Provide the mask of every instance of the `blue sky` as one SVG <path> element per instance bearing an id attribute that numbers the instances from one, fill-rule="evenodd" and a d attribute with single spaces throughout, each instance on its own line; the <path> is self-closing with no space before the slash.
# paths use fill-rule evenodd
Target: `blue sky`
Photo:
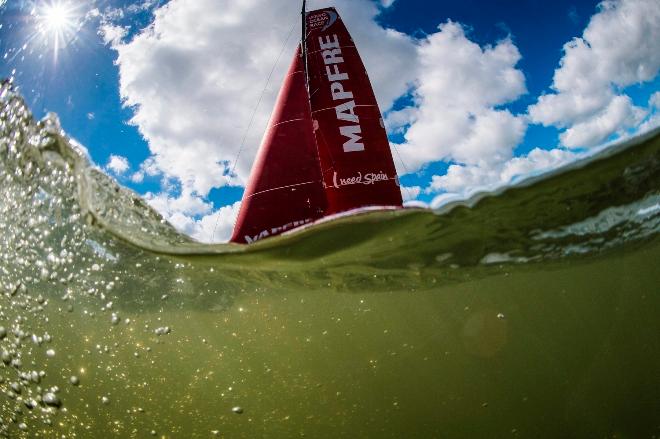
<path id="1" fill-rule="evenodd" d="M 606 143 L 658 126 L 660 99 L 660 10 L 655 0 L 579 1 L 431 1 L 309 0 L 310 8 L 336 4 L 362 54 L 383 111 L 406 198 L 437 206 L 448 199 L 465 196 L 479 188 L 491 188 L 564 164 Z M 298 36 L 299 8 L 296 2 L 264 0 L 234 1 L 210 0 L 130 1 L 0 0 L 0 77 L 12 77 L 37 118 L 56 111 L 66 132 L 88 148 L 92 161 L 123 184 L 141 194 L 175 226 L 201 240 L 228 239 L 248 172 Z M 272 80 L 265 83 L 274 65 Z"/>

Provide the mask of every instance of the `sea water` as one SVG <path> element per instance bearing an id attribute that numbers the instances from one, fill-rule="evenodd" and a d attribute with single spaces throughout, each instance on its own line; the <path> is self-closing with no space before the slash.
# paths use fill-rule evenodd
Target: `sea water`
<path id="1" fill-rule="evenodd" d="M 54 115 L 36 123 L 18 95 L 5 86 L 0 93 L 0 433 L 6 437 L 91 438 L 296 438 L 509 438 L 627 438 L 660 437 L 660 135 L 658 131 L 609 148 L 591 158 L 494 193 L 477 195 L 435 211 L 412 209 L 349 216 L 251 246 L 203 245 L 179 234 L 142 200 L 89 164 L 83 149 L 62 132 Z"/>

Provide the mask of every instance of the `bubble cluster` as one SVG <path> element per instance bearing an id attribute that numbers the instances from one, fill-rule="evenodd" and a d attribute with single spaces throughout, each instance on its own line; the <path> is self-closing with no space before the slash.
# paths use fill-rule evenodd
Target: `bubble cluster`
<path id="1" fill-rule="evenodd" d="M 76 367 L 76 362 L 95 361 L 111 372 L 117 365 L 113 358 L 121 347 L 110 339 L 93 350 L 85 348 L 86 336 L 76 340 L 58 338 L 63 325 L 72 325 L 81 318 L 106 328 L 108 336 L 124 327 L 130 330 L 133 318 L 125 317 L 126 325 L 119 327 L 125 311 L 118 304 L 121 292 L 117 287 L 122 281 L 117 245 L 99 228 L 97 218 L 105 214 L 113 217 L 113 208 L 105 208 L 94 202 L 93 184 L 100 193 L 116 192 L 105 177 L 94 174 L 82 147 L 65 136 L 55 115 L 50 114 L 40 122 L 35 122 L 20 96 L 6 82 L 0 89 L 0 395 L 0 437 L 55 436 L 54 432 L 44 433 L 45 429 L 60 428 L 74 435 L 78 424 L 68 419 L 70 403 L 80 404 L 85 387 L 80 385 L 86 373 L 85 367 Z M 107 363 L 89 357 L 94 351 L 108 357 Z M 110 404 L 109 394 L 97 396 L 102 404 Z M 157 329 L 159 335 L 168 334 L 171 330 L 167 326 Z M 82 349 L 83 357 L 71 355 L 72 348 Z M 97 379 L 95 385 L 104 384 Z"/>

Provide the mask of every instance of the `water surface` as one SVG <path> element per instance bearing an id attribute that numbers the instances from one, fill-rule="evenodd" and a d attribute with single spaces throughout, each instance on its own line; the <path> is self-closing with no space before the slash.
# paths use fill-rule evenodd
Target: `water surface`
<path id="1" fill-rule="evenodd" d="M 15 437 L 316 438 L 361 437 L 431 438 L 518 437 L 660 437 L 660 304 L 658 287 L 660 275 L 660 135 L 659 131 L 613 146 L 591 158 L 495 193 L 485 194 L 432 211 L 417 209 L 369 213 L 343 218 L 250 246 L 199 244 L 179 234 L 139 198 L 90 165 L 81 147 L 62 132 L 54 115 L 36 123 L 18 95 L 4 87 L 0 99 L 0 434 Z"/>

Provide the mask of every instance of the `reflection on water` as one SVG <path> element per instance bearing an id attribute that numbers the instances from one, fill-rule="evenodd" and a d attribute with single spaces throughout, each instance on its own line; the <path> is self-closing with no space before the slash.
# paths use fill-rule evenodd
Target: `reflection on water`
<path id="1" fill-rule="evenodd" d="M 6 88 L 1 92 L 0 132 L 0 434 L 9 437 L 246 437 L 552 437 L 651 437 L 660 435 L 660 352 L 658 300 L 660 141 L 659 133 L 613 148 L 601 156 L 497 194 L 482 197 L 435 212 L 419 210 L 371 213 L 343 219 L 249 247 L 199 245 L 178 234 L 138 198 L 89 166 L 81 150 L 61 132 L 54 116 L 36 124 L 19 98 Z"/>

